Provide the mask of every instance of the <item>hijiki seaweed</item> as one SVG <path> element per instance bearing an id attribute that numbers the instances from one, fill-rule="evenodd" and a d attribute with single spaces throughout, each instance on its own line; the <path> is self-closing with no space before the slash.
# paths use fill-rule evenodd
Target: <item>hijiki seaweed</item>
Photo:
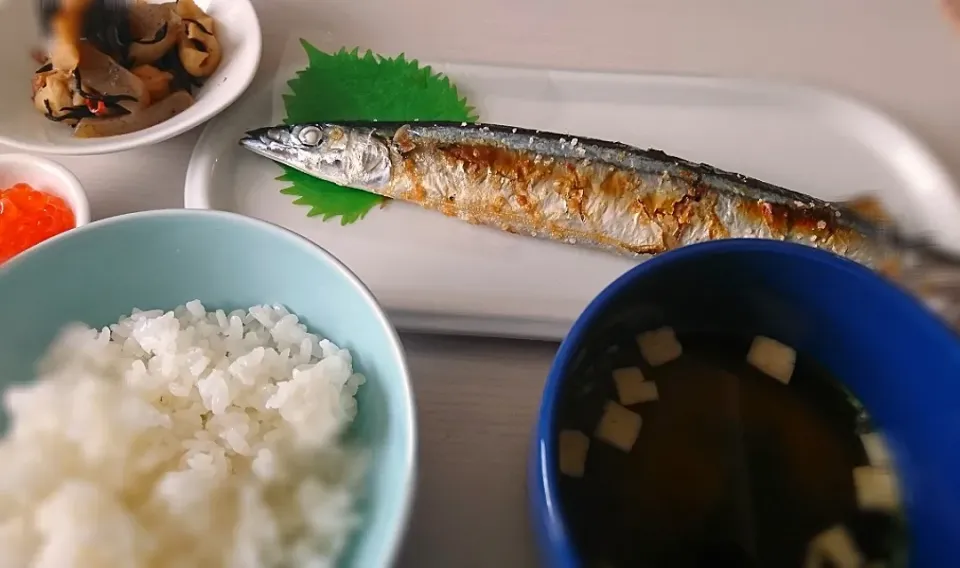
<path id="1" fill-rule="evenodd" d="M 129 95 L 108 95 L 85 91 L 82 86 L 82 81 L 80 69 L 76 68 L 73 73 L 76 91 L 86 100 L 86 104 L 72 106 L 62 108 L 66 113 L 59 116 L 55 115 L 48 100 L 44 102 L 46 110 L 46 118 L 55 122 L 62 122 L 66 120 L 76 120 L 107 115 L 115 116 L 129 114 L 129 110 L 119 104 L 124 101 L 137 102 L 136 97 Z M 52 64 L 47 64 L 40 68 L 37 73 L 46 72 L 52 70 Z"/>
<path id="2" fill-rule="evenodd" d="M 151 45 L 156 44 L 160 42 L 166 38 L 169 29 L 169 25 L 166 21 L 156 33 L 152 39 L 146 40 L 135 40 L 132 42 L 142 45 Z"/>
<path id="3" fill-rule="evenodd" d="M 129 14 L 128 10 L 114 9 L 107 9 L 103 3 L 94 1 L 84 19 L 83 32 L 83 38 L 99 50 L 106 54 L 125 67 L 129 67 L 129 47 L 136 39 L 131 37 Z"/>
<path id="4" fill-rule="evenodd" d="M 133 64 L 129 53 L 131 46 L 135 44 L 146 45 L 156 45 L 165 39 L 169 31 L 169 22 L 164 22 L 152 38 L 132 38 L 129 14 L 128 10 L 106 10 L 102 4 L 96 3 L 85 18 L 84 29 L 84 39 L 102 52 L 108 55 L 121 65 L 128 68 Z M 186 19 L 181 20 L 186 23 Z"/>

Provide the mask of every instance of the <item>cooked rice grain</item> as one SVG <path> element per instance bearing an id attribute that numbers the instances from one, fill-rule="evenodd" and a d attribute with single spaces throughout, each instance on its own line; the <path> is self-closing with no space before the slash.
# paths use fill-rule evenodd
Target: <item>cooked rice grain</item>
<path id="1" fill-rule="evenodd" d="M 293 566 L 315 568 L 332 566 L 357 523 L 355 500 L 364 467 L 360 454 L 341 445 L 340 435 L 358 412 L 355 396 L 365 377 L 353 371 L 351 352 L 308 332 L 298 318 L 280 306 L 254 306 L 248 311 L 208 312 L 198 300 L 169 311 L 138 311 L 99 331 L 83 326 L 66 327 L 43 360 L 37 382 L 8 389 L 5 400 L 10 426 L 0 445 L 0 562 L 3 568 L 129 568 L 223 566 L 245 568 Z"/>

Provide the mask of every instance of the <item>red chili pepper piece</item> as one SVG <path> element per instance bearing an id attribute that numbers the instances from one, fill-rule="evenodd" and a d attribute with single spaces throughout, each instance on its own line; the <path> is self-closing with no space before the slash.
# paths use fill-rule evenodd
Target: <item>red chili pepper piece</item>
<path id="1" fill-rule="evenodd" d="M 107 113 L 108 109 L 106 105 L 102 99 L 85 99 L 86 105 L 90 112 L 97 116 L 101 116 Z"/>

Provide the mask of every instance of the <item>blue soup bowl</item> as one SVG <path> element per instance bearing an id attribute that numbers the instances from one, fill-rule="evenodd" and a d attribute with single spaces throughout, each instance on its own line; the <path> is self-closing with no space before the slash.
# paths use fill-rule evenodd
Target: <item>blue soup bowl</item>
<path id="1" fill-rule="evenodd" d="M 366 488 L 361 503 L 362 520 L 340 565 L 361 568 L 387 567 L 393 563 L 404 535 L 414 491 L 416 428 L 410 382 L 403 349 L 394 329 L 367 288 L 333 256 L 311 242 L 272 224 L 229 213 L 193 210 L 162 210 L 116 217 L 73 230 L 44 243 L 0 267 L 0 384 L 32 380 L 35 364 L 62 326 L 76 320 L 98 327 L 114 323 L 134 307 L 170 309 L 197 298 L 209 309 L 245 309 L 258 304 L 282 304 L 299 316 L 309 329 L 352 351 L 356 369 L 368 377 L 358 394 L 359 413 L 347 437 L 370 451 Z"/>
<path id="2" fill-rule="evenodd" d="M 960 344 L 956 335 L 913 298 L 860 265 L 814 248 L 776 241 L 751 239 L 719 241 L 686 247 L 655 258 L 635 267 L 604 290 L 583 312 L 559 348 L 545 386 L 528 465 L 529 506 L 543 565 L 558 568 L 579 568 L 583 564 L 570 534 L 558 488 L 559 469 L 557 464 L 558 408 L 581 354 L 599 347 L 606 330 L 626 320 L 641 330 L 668 325 L 681 329 L 771 336 L 820 362 L 860 399 L 887 440 L 900 481 L 910 537 L 910 565 L 916 568 L 954 568 L 960 557 Z"/>

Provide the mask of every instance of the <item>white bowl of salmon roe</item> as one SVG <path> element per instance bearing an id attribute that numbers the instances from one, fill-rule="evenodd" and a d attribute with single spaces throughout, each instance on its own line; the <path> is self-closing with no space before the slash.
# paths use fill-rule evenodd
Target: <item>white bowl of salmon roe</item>
<path id="1" fill-rule="evenodd" d="M 77 177 L 62 165 L 52 160 L 26 154 L 0 154 L 0 263 L 7 259 L 65 231 L 88 224 L 90 220 L 89 206 L 86 194 Z"/>

